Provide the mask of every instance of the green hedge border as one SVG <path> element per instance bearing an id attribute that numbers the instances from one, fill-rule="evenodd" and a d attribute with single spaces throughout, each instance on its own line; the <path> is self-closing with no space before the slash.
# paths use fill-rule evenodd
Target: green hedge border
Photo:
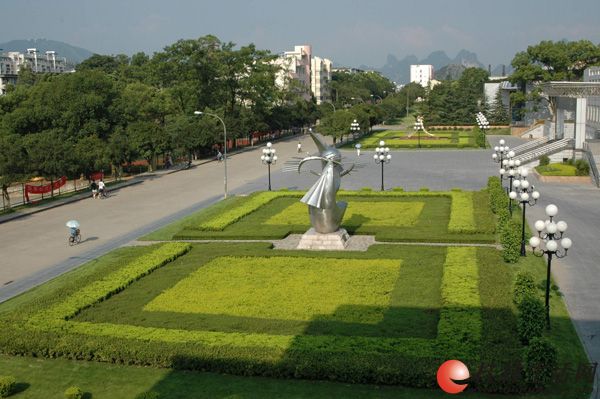
<path id="1" fill-rule="evenodd" d="M 29 353 L 50 357 L 65 357 L 133 364 L 218 371 L 228 373 L 321 379 L 325 378 L 349 382 L 400 384 L 415 386 L 432 386 L 435 382 L 435 372 L 442 359 L 459 358 L 471 364 L 477 361 L 482 327 L 478 286 L 479 278 L 476 247 L 448 247 L 441 287 L 442 301 L 437 339 L 323 336 L 294 336 L 247 333 L 230 333 L 143 327 L 106 323 L 77 322 L 69 319 L 83 309 L 108 298 L 134 281 L 189 250 L 189 244 L 167 244 L 125 265 L 122 269 L 84 287 L 79 291 L 47 309 L 33 315 L 24 325 L 16 326 L 9 352 L 18 354 Z"/>
<path id="2" fill-rule="evenodd" d="M 448 231 L 452 233 L 464 233 L 471 234 L 483 232 L 476 227 L 472 192 L 464 192 L 456 190 L 448 192 L 434 192 L 424 191 L 412 192 L 396 191 L 374 192 L 365 190 L 357 191 L 348 191 L 340 190 L 337 195 L 347 197 L 381 197 L 396 198 L 419 197 L 447 197 L 451 199 L 450 219 L 448 225 Z M 302 191 L 261 192 L 249 196 L 247 201 L 196 226 L 188 226 L 193 229 L 209 231 L 220 231 L 259 209 L 275 199 L 284 197 L 301 198 L 305 193 Z"/>

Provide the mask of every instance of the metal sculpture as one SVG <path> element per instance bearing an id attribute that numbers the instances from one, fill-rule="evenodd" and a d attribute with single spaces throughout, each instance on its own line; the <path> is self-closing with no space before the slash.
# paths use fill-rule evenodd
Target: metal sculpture
<path id="1" fill-rule="evenodd" d="M 351 172 L 354 167 L 353 163 L 348 169 L 344 169 L 341 153 L 335 147 L 329 146 L 325 143 L 321 137 L 316 135 L 311 132 L 310 135 L 318 148 L 319 154 L 315 156 L 309 156 L 302 159 L 298 165 L 297 173 L 300 173 L 303 164 L 310 161 L 321 161 L 322 169 L 320 173 L 312 172 L 320 177 L 303 197 L 300 201 L 308 205 L 308 209 L 311 223 L 316 232 L 326 234 L 334 232 L 339 229 L 347 207 L 347 203 L 343 201 L 336 202 L 336 194 L 340 187 L 342 177 Z"/>

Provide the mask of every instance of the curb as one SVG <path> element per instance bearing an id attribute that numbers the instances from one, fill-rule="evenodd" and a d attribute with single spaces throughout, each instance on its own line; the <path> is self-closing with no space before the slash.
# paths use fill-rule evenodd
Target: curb
<path id="1" fill-rule="evenodd" d="M 38 208 L 30 208 L 25 212 L 21 212 L 17 211 L 8 214 L 4 216 L 0 217 L 0 224 L 2 224 L 10 221 L 58 207 L 85 199 L 89 198 L 90 194 L 85 191 L 63 200 L 58 200 L 54 203 L 50 203 L 46 205 L 42 206 Z M 141 179 L 132 180 L 124 182 L 112 187 L 111 190 L 116 190 L 138 184 L 144 181 Z"/>

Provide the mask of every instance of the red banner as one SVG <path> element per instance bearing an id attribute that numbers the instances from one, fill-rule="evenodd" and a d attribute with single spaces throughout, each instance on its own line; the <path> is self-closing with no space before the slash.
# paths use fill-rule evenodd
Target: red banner
<path id="1" fill-rule="evenodd" d="M 102 172 L 95 172 L 90 175 L 90 179 L 93 181 L 100 180 L 104 179 L 104 173 Z"/>
<path id="2" fill-rule="evenodd" d="M 25 184 L 25 193 L 26 201 L 30 203 L 29 194 L 41 194 L 48 193 L 59 188 L 66 184 L 66 176 L 64 176 L 51 184 L 41 185 L 35 185 Z"/>

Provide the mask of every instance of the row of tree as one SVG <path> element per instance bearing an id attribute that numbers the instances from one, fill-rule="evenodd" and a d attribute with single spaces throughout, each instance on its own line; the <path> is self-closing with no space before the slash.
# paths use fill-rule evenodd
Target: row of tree
<path id="1" fill-rule="evenodd" d="M 393 84 L 377 73 L 335 74 L 332 84 L 337 94 L 335 104 L 316 105 L 315 101 L 305 101 L 303 97 L 307 89 L 290 80 L 282 87 L 277 86 L 275 77 L 279 70 L 272 55 L 251 45 L 237 48 L 231 43 L 223 43 L 213 35 L 193 40 L 181 40 L 150 56 L 140 52 L 131 57 L 95 55 L 78 65 L 76 72 L 68 74 L 36 74 L 24 68 L 20 72 L 17 86 L 10 87 L 6 96 L 0 96 L 0 183 L 6 200 L 9 185 L 38 175 L 52 181 L 64 175 L 71 177 L 87 176 L 93 171 L 113 169 L 119 172 L 122 164 L 144 158 L 153 169 L 162 154 L 169 153 L 175 158 L 193 153 L 210 153 L 216 144 L 222 145 L 222 127 L 217 118 L 194 116 L 196 109 L 218 115 L 226 122 L 229 138 L 247 137 L 253 132 L 282 130 L 311 125 L 318 119 L 331 114 L 334 107 L 369 126 L 401 111 L 390 108 L 384 113 L 378 111 L 378 106 L 371 96 L 384 97 L 394 89 Z M 366 99 L 361 102 L 352 99 L 360 96 Z M 333 131 L 325 129 L 323 133 L 337 135 Z"/>

